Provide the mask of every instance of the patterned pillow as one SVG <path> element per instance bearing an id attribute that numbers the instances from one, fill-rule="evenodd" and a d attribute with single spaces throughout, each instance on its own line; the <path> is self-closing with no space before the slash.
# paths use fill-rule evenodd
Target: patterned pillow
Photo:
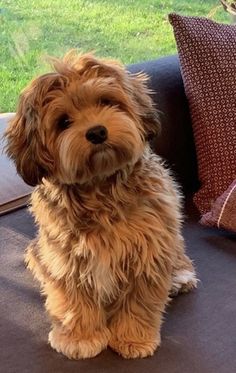
<path id="1" fill-rule="evenodd" d="M 236 26 L 223 25 L 204 18 L 190 17 L 183 17 L 172 13 L 169 18 L 173 27 L 179 53 L 182 74 L 187 98 L 189 102 L 197 155 L 199 178 L 201 185 L 199 190 L 194 197 L 194 201 L 201 213 L 205 213 L 210 210 L 212 204 L 228 187 L 236 177 Z"/>
<path id="2" fill-rule="evenodd" d="M 204 225 L 211 226 L 215 226 L 219 228 L 223 228 L 232 231 L 236 233 L 236 178 L 228 189 L 219 197 L 217 199 L 213 205 L 210 212 L 207 213 L 201 218 L 200 223 Z"/>

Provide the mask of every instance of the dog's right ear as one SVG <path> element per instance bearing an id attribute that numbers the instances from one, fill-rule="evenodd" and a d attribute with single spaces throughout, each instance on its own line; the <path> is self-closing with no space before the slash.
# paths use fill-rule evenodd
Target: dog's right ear
<path id="1" fill-rule="evenodd" d="M 145 133 L 145 139 L 150 140 L 155 136 L 160 134 L 161 128 L 159 114 L 151 97 L 153 93 L 148 87 L 147 83 L 149 79 L 148 75 L 144 73 L 139 73 L 135 74 L 128 74 L 129 79 L 129 83 L 130 83 L 128 87 L 133 99 L 136 104 L 139 115 L 142 122 Z"/>
<path id="2" fill-rule="evenodd" d="M 17 171 L 26 183 L 32 186 L 39 184 L 44 176 L 48 175 L 48 167 L 50 163 L 47 154 L 41 141 L 41 137 L 39 131 L 39 127 L 40 125 L 38 112 L 31 101 L 32 89 L 26 89 L 21 95 L 18 106 L 17 112 L 14 118 L 9 123 L 4 135 L 6 142 L 5 150 L 7 155 L 14 161 Z"/>

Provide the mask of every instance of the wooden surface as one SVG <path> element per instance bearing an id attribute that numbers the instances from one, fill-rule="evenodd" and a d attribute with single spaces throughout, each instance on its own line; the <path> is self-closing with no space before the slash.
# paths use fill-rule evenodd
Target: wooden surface
<path id="1" fill-rule="evenodd" d="M 22 179 L 17 175 L 16 170 L 14 165 L 6 156 L 3 151 L 4 143 L 2 136 L 7 125 L 8 120 L 15 114 L 10 113 L 8 114 L 0 114 L 0 177 L 0 215 L 26 205 L 28 201 L 28 198 L 32 190 L 32 188 L 24 183 Z"/>

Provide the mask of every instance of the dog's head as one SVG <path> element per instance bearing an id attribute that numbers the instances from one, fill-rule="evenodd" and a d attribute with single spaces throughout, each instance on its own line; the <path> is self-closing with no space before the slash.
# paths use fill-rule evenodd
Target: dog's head
<path id="1" fill-rule="evenodd" d="M 14 161 L 18 171 L 27 184 L 34 185 L 40 183 L 43 177 L 52 177 L 64 184 L 84 183 L 89 182 L 95 177 L 105 177 L 111 175 L 128 164 L 135 164 L 141 156 L 148 137 L 159 129 L 159 124 L 156 112 L 146 84 L 147 78 L 144 74 L 133 75 L 127 72 L 122 65 L 116 62 L 107 60 L 100 60 L 89 54 L 81 55 L 69 53 L 61 60 L 53 59 L 54 71 L 36 78 L 21 94 L 16 115 L 9 125 L 6 132 L 7 146 L 7 153 Z"/>

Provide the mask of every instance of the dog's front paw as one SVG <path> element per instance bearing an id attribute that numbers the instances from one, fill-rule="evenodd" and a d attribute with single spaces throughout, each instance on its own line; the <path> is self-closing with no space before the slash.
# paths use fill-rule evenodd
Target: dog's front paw
<path id="1" fill-rule="evenodd" d="M 156 349 L 160 344 L 160 342 L 156 341 L 142 341 L 138 342 L 130 341 L 126 341 L 112 340 L 109 342 L 109 346 L 115 351 L 123 357 L 127 359 L 144 358 L 153 355 Z"/>
<path id="2" fill-rule="evenodd" d="M 172 282 L 172 286 L 170 292 L 170 296 L 173 297 L 177 296 L 180 293 L 186 293 L 197 287 L 197 284 L 198 280 L 197 280 L 195 271 L 193 269 L 192 271 L 184 269 L 179 269 L 181 270 L 176 270 L 173 275 Z"/>
<path id="3" fill-rule="evenodd" d="M 94 336 L 89 339 L 84 339 L 75 337 L 70 334 L 63 333 L 60 328 L 54 327 L 49 334 L 48 340 L 52 348 L 58 352 L 63 354 L 71 359 L 83 359 L 90 358 L 94 357 L 99 354 L 102 350 L 107 348 L 108 341 L 109 337 L 109 331 L 105 330 L 102 332 L 98 332 L 94 333 Z"/>

